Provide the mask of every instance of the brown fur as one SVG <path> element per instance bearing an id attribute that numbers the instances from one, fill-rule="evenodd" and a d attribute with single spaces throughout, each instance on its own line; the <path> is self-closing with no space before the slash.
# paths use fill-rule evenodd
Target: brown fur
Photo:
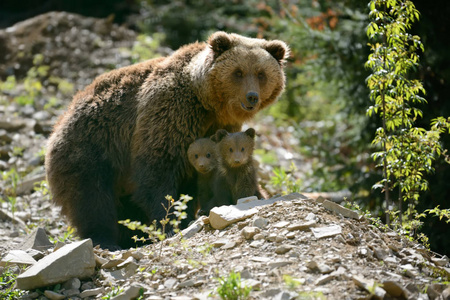
<path id="1" fill-rule="evenodd" d="M 217 131 L 213 139 L 217 144 L 216 148 L 218 163 L 217 179 L 215 180 L 214 191 L 214 200 L 211 204 L 214 206 L 236 204 L 238 199 L 255 195 L 259 198 L 261 198 L 257 181 L 256 171 L 252 156 L 255 144 L 255 130 L 249 127 L 245 132 L 229 133 L 223 129 Z"/>
<path id="2" fill-rule="evenodd" d="M 200 138 L 195 141 L 189 146 L 187 154 L 190 163 L 197 170 L 197 196 L 195 200 L 195 210 L 196 212 L 200 210 L 200 214 L 205 214 L 205 209 L 213 197 L 213 185 L 217 167 L 216 148 L 215 142 L 208 138 Z"/>
<path id="3" fill-rule="evenodd" d="M 177 198 L 182 193 L 196 193 L 192 190 L 193 170 L 187 159 L 187 148 L 193 139 L 211 135 L 220 127 L 232 132 L 239 131 L 243 123 L 251 118 L 259 111 L 274 102 L 284 89 L 283 63 L 289 51 L 283 42 L 248 38 L 219 31 L 210 37 L 207 43 L 194 43 L 181 48 L 170 56 L 151 60 L 103 74 L 81 92 L 77 93 L 65 114 L 59 119 L 49 140 L 46 158 L 46 173 L 54 201 L 62 210 L 82 238 L 92 238 L 94 243 L 109 248 L 129 245 L 127 236 L 122 234 L 123 226 L 117 224 L 118 220 L 128 218 L 148 223 L 162 219 L 165 214 L 162 204 L 167 194 Z M 247 96 L 257 94 L 257 101 Z"/>

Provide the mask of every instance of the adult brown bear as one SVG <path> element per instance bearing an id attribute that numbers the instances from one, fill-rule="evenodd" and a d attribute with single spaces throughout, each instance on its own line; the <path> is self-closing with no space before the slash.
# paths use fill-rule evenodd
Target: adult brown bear
<path id="1" fill-rule="evenodd" d="M 66 113 L 59 118 L 49 139 L 45 163 L 48 181 L 55 203 L 61 206 L 62 210 L 82 238 L 90 238 L 102 247 L 112 249 L 129 246 L 129 237 L 121 233 L 123 226 L 117 223 L 122 219 L 141 220 L 147 223 L 164 218 L 165 212 L 161 204 L 167 194 L 177 198 L 181 193 L 196 194 L 190 187 L 195 186 L 193 167 L 189 163 L 186 152 L 190 143 L 197 138 L 213 135 L 220 127 L 232 132 L 240 131 L 242 123 L 253 117 L 257 112 L 274 102 L 284 89 L 283 64 L 290 51 L 284 42 L 276 40 L 269 41 L 244 37 L 239 35 L 217 32 L 211 35 L 207 43 L 194 43 L 181 48 L 168 57 L 155 59 L 109 72 L 98 77 L 84 90 L 76 94 Z"/>

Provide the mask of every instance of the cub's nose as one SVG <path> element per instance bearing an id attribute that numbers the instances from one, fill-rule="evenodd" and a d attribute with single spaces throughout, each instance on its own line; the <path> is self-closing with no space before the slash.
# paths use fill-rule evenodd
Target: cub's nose
<path id="1" fill-rule="evenodd" d="M 246 98 L 249 103 L 253 105 L 254 105 L 258 102 L 259 98 L 258 93 L 254 92 L 249 92 L 248 94 L 247 92 Z"/>

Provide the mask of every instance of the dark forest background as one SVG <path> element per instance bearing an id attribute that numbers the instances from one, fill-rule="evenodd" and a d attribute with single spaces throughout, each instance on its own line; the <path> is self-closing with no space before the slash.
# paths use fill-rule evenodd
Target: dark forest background
<path id="1" fill-rule="evenodd" d="M 197 40 L 205 40 L 209 34 L 219 29 L 254 37 L 285 40 L 290 46 L 293 53 L 287 68 L 287 89 L 280 102 L 266 113 L 273 115 L 277 126 L 292 126 L 295 130 L 302 154 L 311 158 L 315 163 L 310 175 L 314 180 L 306 182 L 298 182 L 301 191 L 318 191 L 325 192 L 350 190 L 353 199 L 362 207 L 371 211 L 374 215 L 383 216 L 383 195 L 370 187 L 381 178 L 381 172 L 370 157 L 372 140 L 376 128 L 380 126 L 378 118 L 369 118 L 364 114 L 370 103 L 365 80 L 370 72 L 363 67 L 369 53 L 365 29 L 369 22 L 367 2 L 358 0 L 301 0 L 295 1 L 221 0 L 177 1 L 91 0 L 28 0 L 20 1 L 2 0 L 0 4 L 0 28 L 5 28 L 25 19 L 50 11 L 66 11 L 93 17 L 110 18 L 116 23 L 150 36 L 159 33 L 159 43 L 172 49 Z M 425 84 L 427 104 L 420 107 L 424 116 L 417 124 L 428 129 L 430 120 L 438 116 L 450 117 L 450 23 L 450 2 L 443 0 L 432 1 L 414 0 L 414 4 L 421 14 L 420 21 L 414 25 L 411 32 L 420 36 L 425 47 L 425 52 L 420 54 L 420 66 L 414 75 Z M 438 159 L 435 165 L 435 173 L 428 176 L 430 189 L 423 194 L 418 207 L 419 212 L 438 205 L 442 208 L 450 207 L 450 166 L 442 159 Z M 429 236 L 432 250 L 450 255 L 450 225 L 435 217 L 427 216 L 421 231 Z M 443 149 L 450 149 L 450 139 L 448 135 L 443 137 Z"/>

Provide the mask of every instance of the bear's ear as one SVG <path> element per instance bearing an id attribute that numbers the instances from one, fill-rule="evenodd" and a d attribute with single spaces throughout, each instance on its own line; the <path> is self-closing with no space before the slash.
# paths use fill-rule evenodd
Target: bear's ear
<path id="1" fill-rule="evenodd" d="M 274 41 L 270 41 L 265 45 L 264 49 L 270 53 L 280 64 L 283 64 L 285 61 L 289 56 L 290 52 L 289 48 L 284 42 L 277 40 L 272 40 Z"/>
<path id="2" fill-rule="evenodd" d="M 229 133 L 224 129 L 219 129 L 211 138 L 211 140 L 217 143 L 221 141 L 224 137 L 228 136 Z"/>
<path id="3" fill-rule="evenodd" d="M 254 139 L 256 134 L 255 130 L 256 129 L 250 128 L 246 130 L 245 133 L 246 134 L 253 139 Z"/>
<path id="4" fill-rule="evenodd" d="M 208 43 L 213 51 L 214 53 L 214 57 L 216 58 L 219 56 L 224 52 L 228 50 L 232 47 L 232 42 L 230 37 L 231 36 L 226 33 L 222 31 L 220 31 L 211 35 L 209 39 L 208 38 Z"/>

